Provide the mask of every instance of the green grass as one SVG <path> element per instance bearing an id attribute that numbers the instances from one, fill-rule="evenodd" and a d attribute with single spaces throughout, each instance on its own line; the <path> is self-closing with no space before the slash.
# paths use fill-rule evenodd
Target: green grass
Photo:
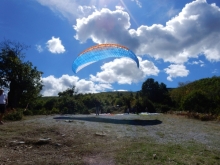
<path id="1" fill-rule="evenodd" d="M 219 165 L 220 163 L 220 151 L 217 151 L 209 149 L 205 146 L 204 145 L 193 142 L 189 142 L 181 144 L 174 144 L 170 143 L 166 144 L 160 144 L 153 141 L 142 141 L 144 140 L 137 142 L 127 143 L 126 148 L 117 153 L 116 159 L 118 163 L 117 164 L 121 165 L 125 164 L 127 165 L 132 164 L 130 165 L 152 164 L 150 165 L 159 164 L 170 164 L 185 165 L 192 164 L 198 165 L 196 164 Z"/>

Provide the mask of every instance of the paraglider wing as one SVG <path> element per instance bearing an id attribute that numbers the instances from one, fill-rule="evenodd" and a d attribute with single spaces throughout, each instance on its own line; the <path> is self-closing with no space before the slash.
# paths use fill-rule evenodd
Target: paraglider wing
<path id="1" fill-rule="evenodd" d="M 72 70 L 76 73 L 83 68 L 93 63 L 107 58 L 114 57 L 118 58 L 122 57 L 126 57 L 131 59 L 136 62 L 138 68 L 139 66 L 139 62 L 137 56 L 130 50 L 126 47 L 118 44 L 101 44 L 99 45 L 93 46 L 87 49 L 80 54 L 74 61 L 72 65 Z"/>

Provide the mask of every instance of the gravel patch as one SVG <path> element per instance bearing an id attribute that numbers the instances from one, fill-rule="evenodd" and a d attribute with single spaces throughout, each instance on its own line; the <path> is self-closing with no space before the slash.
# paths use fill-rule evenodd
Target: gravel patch
<path id="1" fill-rule="evenodd" d="M 57 116 L 49 117 L 45 119 L 40 119 L 48 124 L 52 122 L 53 123 L 65 124 L 69 126 L 82 126 L 83 128 L 94 129 L 101 132 L 105 132 L 109 135 L 114 136 L 118 138 L 139 138 L 150 137 L 161 143 L 170 143 L 168 142 L 180 143 L 189 141 L 193 141 L 201 143 L 216 149 L 220 149 L 220 143 L 219 139 L 220 135 L 220 123 L 211 121 L 201 121 L 193 119 L 189 119 L 181 116 L 167 115 L 162 114 L 148 115 L 137 115 L 133 114 L 127 115 L 128 114 L 120 115 L 102 115 L 98 116 L 92 115 L 71 115 Z"/>
<path id="2" fill-rule="evenodd" d="M 133 142 L 144 141 L 148 140 L 153 142 L 152 139 L 161 144 L 185 144 L 197 143 L 206 145 L 206 149 L 215 149 L 220 150 L 220 143 L 219 139 L 220 135 L 220 123 L 212 121 L 204 122 L 197 120 L 186 118 L 182 116 L 158 114 L 150 115 L 137 115 L 131 114 L 111 115 L 110 114 L 97 116 L 93 115 L 63 115 L 41 116 L 30 116 L 21 121 L 11 122 L 5 122 L 5 124 L 0 126 L 0 164 L 84 164 L 92 164 L 96 165 L 101 164 L 112 165 L 116 164 L 114 159 L 117 152 L 124 149 L 127 143 L 129 144 Z"/>

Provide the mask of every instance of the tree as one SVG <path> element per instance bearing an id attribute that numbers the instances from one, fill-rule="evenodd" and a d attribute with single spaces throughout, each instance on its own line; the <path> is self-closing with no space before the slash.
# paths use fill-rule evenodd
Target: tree
<path id="1" fill-rule="evenodd" d="M 189 93 L 189 94 L 185 96 L 182 102 L 182 108 L 183 110 L 187 110 L 191 112 L 210 113 L 209 112 L 209 110 L 211 106 L 210 105 L 211 101 L 205 93 L 201 90 L 196 90 Z"/>
<path id="2" fill-rule="evenodd" d="M 58 95 L 59 97 L 66 96 L 72 97 L 75 93 L 76 94 L 75 90 L 75 86 L 71 87 L 73 88 L 69 88 L 62 92 L 59 92 Z"/>
<path id="3" fill-rule="evenodd" d="M 165 112 L 169 110 L 169 106 L 173 105 L 172 104 L 172 101 L 170 97 L 169 92 L 165 84 L 164 83 L 160 83 L 160 85 L 158 82 L 151 78 L 148 78 L 142 85 L 141 96 L 142 94 L 142 106 L 148 109 L 147 111 L 149 112 L 153 112 L 157 111 L 161 112 Z"/>
<path id="4" fill-rule="evenodd" d="M 40 92 L 43 86 L 42 83 L 41 76 L 43 72 L 38 71 L 36 67 L 33 67 L 32 63 L 28 61 L 25 62 L 24 59 L 25 55 L 23 53 L 24 50 L 27 50 L 28 46 L 25 45 L 18 42 L 13 42 L 9 40 L 6 40 L 0 43 L 0 77 L 1 77 L 0 81 L 0 85 L 10 89 L 10 93 L 9 91 L 8 96 L 9 101 L 8 103 L 11 108 L 15 108 L 20 105 L 20 106 L 24 106 L 29 102 L 33 101 L 34 100 L 39 96 L 40 96 Z"/>
<path id="5" fill-rule="evenodd" d="M 165 97 L 167 97 L 168 93 L 168 91 L 166 85 L 163 83 L 160 84 L 152 78 L 148 78 L 142 85 L 142 89 L 141 92 L 143 96 L 147 96 L 148 99 L 154 102 L 161 103 L 162 103 Z"/>

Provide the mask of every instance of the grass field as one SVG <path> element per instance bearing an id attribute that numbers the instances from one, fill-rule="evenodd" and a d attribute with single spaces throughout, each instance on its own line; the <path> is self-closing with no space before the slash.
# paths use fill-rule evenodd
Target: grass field
<path id="1" fill-rule="evenodd" d="M 151 164 L 184 164 L 188 165 L 193 164 L 220 165 L 220 122 L 204 122 L 173 115 L 153 115 L 149 116 L 133 115 L 127 115 L 101 116 L 97 117 L 93 115 L 69 115 L 67 116 L 38 116 L 26 117 L 23 121 L 9 122 L 5 122 L 5 124 L 0 126 L 0 164 L 76 164 L 109 165 L 118 165 L 122 164 L 126 165 Z"/>

